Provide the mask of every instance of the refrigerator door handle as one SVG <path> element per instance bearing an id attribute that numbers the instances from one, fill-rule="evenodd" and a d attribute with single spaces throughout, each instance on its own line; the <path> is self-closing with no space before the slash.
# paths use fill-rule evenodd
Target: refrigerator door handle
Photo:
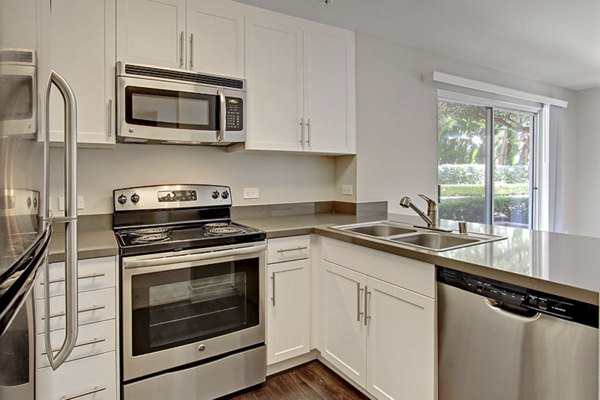
<path id="1" fill-rule="evenodd" d="M 50 338 L 49 318 L 45 318 L 45 343 L 48 360 L 54 371 L 68 358 L 76 343 L 78 332 L 78 287 L 77 230 L 77 193 L 76 189 L 77 145 L 77 112 L 76 99 L 72 89 L 64 78 L 55 71 L 51 71 L 46 93 L 46 127 L 45 154 L 46 158 L 45 195 L 45 219 L 51 223 L 65 223 L 65 274 L 66 284 L 65 288 L 66 314 L 66 332 L 64 341 L 57 353 L 53 353 Z M 49 194 L 49 132 L 50 96 L 52 85 L 56 86 L 63 97 L 65 108 L 64 114 L 65 128 L 65 218 L 50 219 Z M 49 264 L 46 258 L 45 265 L 45 285 L 44 289 L 45 303 L 45 315 L 50 315 Z"/>

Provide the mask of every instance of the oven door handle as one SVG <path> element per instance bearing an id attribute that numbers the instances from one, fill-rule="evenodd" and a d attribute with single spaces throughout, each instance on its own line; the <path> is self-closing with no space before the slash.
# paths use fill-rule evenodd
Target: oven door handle
<path id="1" fill-rule="evenodd" d="M 265 250 L 267 246 L 266 243 L 258 246 L 251 246 L 226 250 L 221 250 L 192 254 L 167 256 L 156 258 L 132 260 L 124 260 L 123 263 L 125 269 L 132 269 L 143 268 L 190 262 L 233 256 L 255 253 Z"/>

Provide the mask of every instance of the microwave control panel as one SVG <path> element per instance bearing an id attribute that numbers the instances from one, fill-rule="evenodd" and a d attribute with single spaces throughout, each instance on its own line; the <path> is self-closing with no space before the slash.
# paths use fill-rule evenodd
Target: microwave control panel
<path id="1" fill-rule="evenodd" d="M 228 97 L 226 99 L 226 130 L 231 131 L 240 131 L 244 129 L 243 122 L 244 118 L 243 111 L 243 107 L 244 107 L 242 98 Z"/>

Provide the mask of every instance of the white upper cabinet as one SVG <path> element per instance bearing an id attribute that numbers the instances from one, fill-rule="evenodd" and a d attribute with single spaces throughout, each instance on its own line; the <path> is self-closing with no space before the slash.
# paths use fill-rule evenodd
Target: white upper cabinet
<path id="1" fill-rule="evenodd" d="M 241 8 L 227 1 L 219 0 L 189 0 L 187 4 L 187 39 L 188 43 L 187 68 L 199 72 L 244 78 L 244 14 Z"/>
<path id="2" fill-rule="evenodd" d="M 114 125 L 114 97 L 115 77 L 114 73 L 115 57 L 115 0 L 53 0 L 51 14 L 51 67 L 64 77 L 74 90 L 77 102 L 78 130 L 78 142 L 94 144 L 115 144 Z M 50 141 L 57 142 L 64 142 L 64 107 L 62 98 L 57 89 L 53 88 L 50 101 Z"/>
<path id="3" fill-rule="evenodd" d="M 303 111 L 303 33 L 301 28 L 295 25 L 293 19 L 278 18 L 256 15 L 246 19 L 246 49 L 248 92 L 248 132 L 246 149 L 303 151 L 303 126 L 301 122 Z"/>
<path id="4" fill-rule="evenodd" d="M 185 20 L 186 0 L 119 0 L 117 13 L 118 17 L 117 24 L 117 60 L 122 61 L 133 62 L 173 68 L 183 68 L 186 62 L 185 53 L 186 34 L 185 29 Z"/>
<path id="5" fill-rule="evenodd" d="M 192 70 L 198 72 L 237 77 L 244 77 L 244 7 L 236 3 L 224 0 L 120 0 L 118 5 L 117 58 L 122 61 L 166 67 Z"/>
<path id="6" fill-rule="evenodd" d="M 248 117 L 249 125 L 246 149 L 309 152 L 324 154 L 355 154 L 355 37 L 353 32 L 313 23 L 279 14 L 254 10 L 246 19 L 246 65 L 248 84 Z"/>
<path id="7" fill-rule="evenodd" d="M 355 46 L 353 33 L 316 27 L 310 30 L 306 30 L 304 34 L 305 58 L 304 115 L 307 124 L 305 142 L 307 150 L 322 153 L 355 153 Z"/>

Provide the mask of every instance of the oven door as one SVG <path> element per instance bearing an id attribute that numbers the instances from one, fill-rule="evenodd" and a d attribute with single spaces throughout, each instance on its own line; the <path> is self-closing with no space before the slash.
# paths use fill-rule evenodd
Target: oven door
<path id="1" fill-rule="evenodd" d="M 123 259 L 123 293 L 122 304 L 123 334 L 123 375 L 125 381 L 217 356 L 241 350 L 265 342 L 264 297 L 265 262 L 264 257 L 265 242 L 257 244 L 205 249 L 187 252 L 179 252 L 127 257 Z"/>

